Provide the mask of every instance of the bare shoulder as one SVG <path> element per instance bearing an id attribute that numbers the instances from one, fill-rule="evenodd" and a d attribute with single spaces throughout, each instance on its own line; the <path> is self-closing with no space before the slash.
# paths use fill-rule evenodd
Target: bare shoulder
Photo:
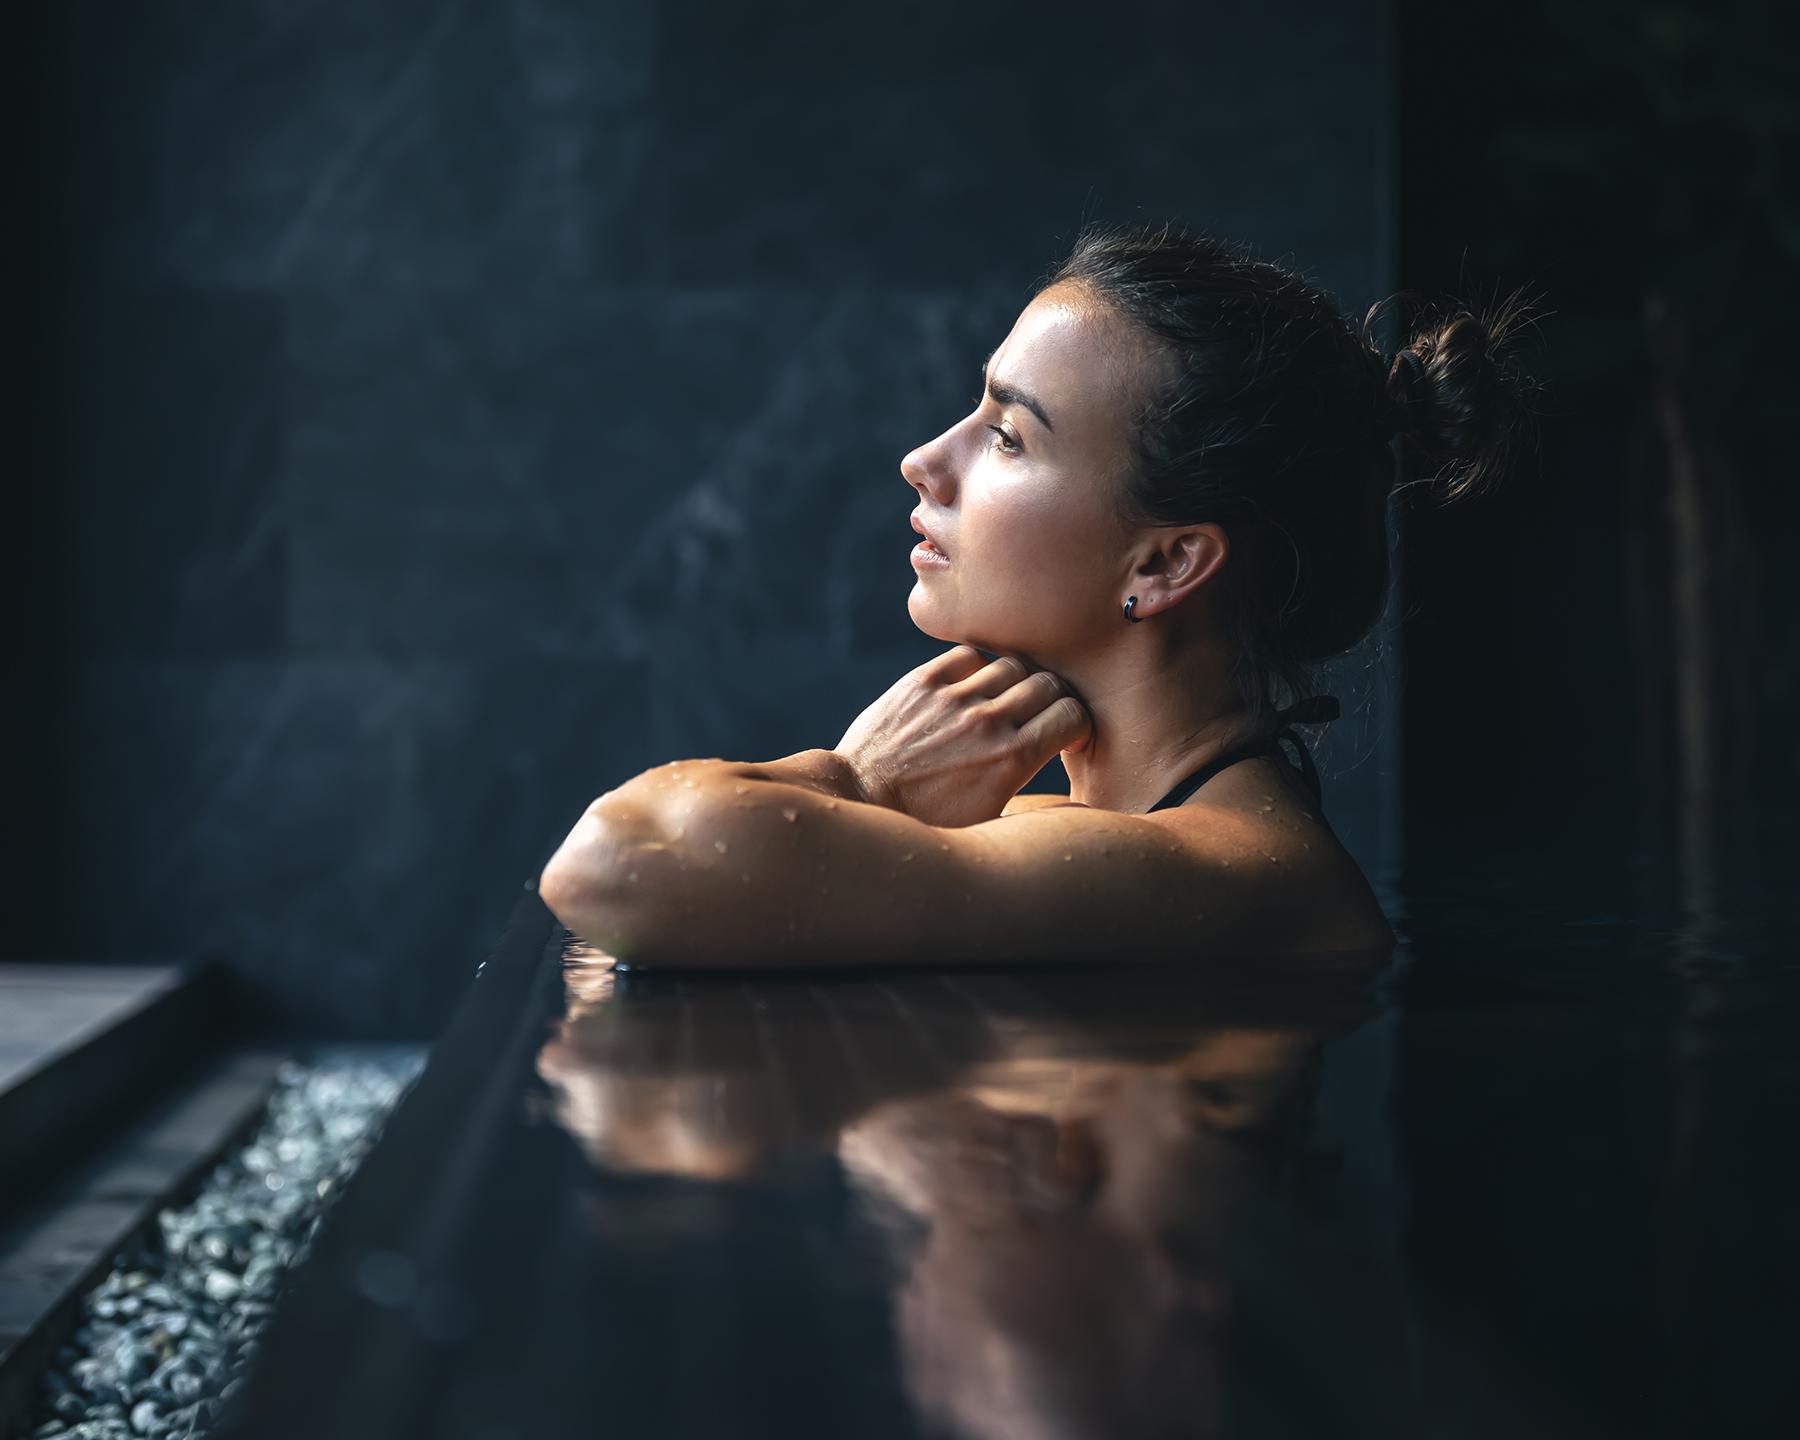
<path id="1" fill-rule="evenodd" d="M 1086 807 L 1063 797 L 1024 797 L 1044 801 L 982 825 L 946 832 L 953 850 L 1012 914 L 1042 916 L 1041 926 L 1166 956 L 1212 951 L 1293 956 L 1388 950 L 1395 935 L 1360 867 L 1300 787 L 1245 773 L 1233 788 L 1162 811 L 1140 814 Z"/>
<path id="2" fill-rule="evenodd" d="M 1141 815 L 1120 816 L 1122 837 L 1146 825 L 1172 837 L 1198 872 L 1218 877 L 1231 872 L 1260 915 L 1241 916 L 1244 932 L 1273 948 L 1304 950 L 1381 948 L 1392 944 L 1396 936 L 1362 870 L 1325 819 L 1290 764 L 1272 756 L 1228 768 L 1182 805 Z M 1082 806 L 1065 795 L 1017 795 L 1002 812 L 1003 817 L 1052 811 L 1103 816 L 1113 813 Z M 1221 906 L 1222 919 L 1239 907 Z M 1085 822 L 1076 822 L 1077 832 L 1094 828 Z"/>
<path id="3" fill-rule="evenodd" d="M 1287 762 L 1268 758 L 1232 766 L 1186 803 L 1145 817 L 1179 835 L 1201 863 L 1247 871 L 1265 868 L 1287 894 L 1289 937 L 1299 949 L 1331 948 L 1360 949 L 1391 945 L 1396 937 L 1365 875 Z"/>

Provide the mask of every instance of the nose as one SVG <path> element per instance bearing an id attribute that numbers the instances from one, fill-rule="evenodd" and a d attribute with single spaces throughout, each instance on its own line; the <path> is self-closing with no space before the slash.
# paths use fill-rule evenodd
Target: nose
<path id="1" fill-rule="evenodd" d="M 926 447 L 920 446 L 907 453 L 900 462 L 900 470 L 907 483 L 923 493 L 926 488 L 924 457 Z"/>
<path id="2" fill-rule="evenodd" d="M 952 483 L 940 437 L 908 452 L 902 459 L 900 467 L 904 480 L 923 495 L 929 493 L 936 504 L 945 505 L 949 503 L 948 491 Z"/>

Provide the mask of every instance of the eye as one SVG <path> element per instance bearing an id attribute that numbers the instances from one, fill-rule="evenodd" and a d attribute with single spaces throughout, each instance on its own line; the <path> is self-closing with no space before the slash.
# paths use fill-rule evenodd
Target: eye
<path id="1" fill-rule="evenodd" d="M 1022 453 L 1020 445 L 997 426 L 991 425 L 987 427 L 999 437 L 999 442 L 990 442 L 990 448 L 998 448 L 1003 454 L 1013 454 Z M 974 396 L 972 402 L 973 407 L 978 410 L 986 400 L 986 393 L 985 389 Z"/>

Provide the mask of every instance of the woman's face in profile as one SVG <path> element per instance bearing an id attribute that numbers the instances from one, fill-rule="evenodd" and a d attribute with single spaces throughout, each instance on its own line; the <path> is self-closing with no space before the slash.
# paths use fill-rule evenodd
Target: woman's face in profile
<path id="1" fill-rule="evenodd" d="M 1055 285 L 1033 299 L 989 359 L 986 388 L 972 414 L 902 459 L 902 476 L 919 491 L 918 518 L 948 556 L 948 564 L 919 564 L 907 607 L 914 624 L 935 639 L 1048 658 L 1110 640 L 1119 615 L 1125 529 L 1116 513 L 1116 479 L 1127 459 L 1126 428 L 1145 369 L 1145 345 L 1120 318 L 1067 285 Z"/>

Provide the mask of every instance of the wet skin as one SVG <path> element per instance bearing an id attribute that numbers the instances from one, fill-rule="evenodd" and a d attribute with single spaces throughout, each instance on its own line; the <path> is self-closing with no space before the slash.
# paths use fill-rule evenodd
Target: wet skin
<path id="1" fill-rule="evenodd" d="M 1134 405 L 1156 363 L 1122 323 L 1061 286 L 1037 296 L 990 358 L 976 411 L 902 460 L 902 478 L 919 493 L 916 517 L 948 559 L 919 563 L 907 608 L 916 625 L 953 646 L 902 677 L 858 716 L 836 747 L 763 764 L 701 759 L 657 767 L 595 800 L 543 874 L 539 892 L 571 931 L 631 965 L 752 966 L 924 965 L 993 960 L 1193 959 L 1254 953 L 1385 955 L 1395 938 L 1365 878 L 1284 760 L 1263 757 L 1228 767 L 1177 808 L 1145 813 L 1178 780 L 1251 734 L 1216 612 L 1229 572 L 1230 537 L 1220 525 L 1134 526 L 1119 519 L 1114 483 Z M 1067 797 L 1020 797 L 1017 792 L 1054 757 L 1071 778 Z M 1143 624 L 1124 621 L 1127 594 Z"/>

